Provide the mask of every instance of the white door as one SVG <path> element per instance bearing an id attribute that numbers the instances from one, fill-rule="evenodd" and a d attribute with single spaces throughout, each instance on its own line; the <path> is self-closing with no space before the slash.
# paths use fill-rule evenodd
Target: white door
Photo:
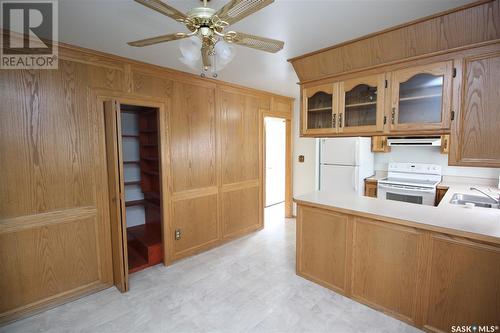
<path id="1" fill-rule="evenodd" d="M 359 165 L 356 155 L 359 150 L 359 138 L 354 138 L 350 137 L 348 138 L 329 138 L 320 140 L 321 148 L 321 163 L 324 164 L 347 165 Z"/>
<path id="2" fill-rule="evenodd" d="M 330 165 L 321 165 L 320 172 L 320 191 L 335 194 L 335 193 L 344 194 L 353 193 L 351 194 L 359 193 L 360 186 L 359 181 L 359 167 L 352 166 Z"/>
<path id="3" fill-rule="evenodd" d="M 285 170 L 286 148 L 286 124 L 284 119 L 267 117 L 265 120 L 266 144 L 266 200 L 265 207 L 284 202 L 285 198 Z"/>

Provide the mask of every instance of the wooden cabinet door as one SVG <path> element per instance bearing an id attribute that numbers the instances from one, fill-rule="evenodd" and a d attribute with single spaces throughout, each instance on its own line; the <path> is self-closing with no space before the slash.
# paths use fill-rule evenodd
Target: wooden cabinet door
<path id="1" fill-rule="evenodd" d="M 391 85 L 392 89 L 391 97 L 392 103 L 390 113 L 387 117 L 390 121 L 390 131 L 409 131 L 414 132 L 435 130 L 440 131 L 450 129 L 450 122 L 452 91 L 452 76 L 453 66 L 451 61 L 409 68 L 393 72 Z"/>
<path id="2" fill-rule="evenodd" d="M 373 136 L 372 138 L 371 151 L 373 152 L 377 152 L 386 153 L 391 151 L 391 147 L 388 144 L 388 137 L 386 136 Z"/>
<path id="3" fill-rule="evenodd" d="M 379 74 L 340 82 L 340 102 L 338 120 L 339 133 L 358 133 L 383 131 L 384 104 L 385 98 L 385 74 Z"/>
<path id="4" fill-rule="evenodd" d="M 420 291 L 418 282 L 422 277 L 422 263 L 424 234 L 417 229 L 356 217 L 353 230 L 352 296 L 362 302 L 392 314 L 397 317 L 408 322 L 414 323 L 418 313 L 417 302 Z"/>
<path id="5" fill-rule="evenodd" d="M 457 81 L 461 78 L 461 89 L 455 89 L 460 92 L 460 96 L 455 107 L 457 112 L 452 128 L 449 158 L 449 165 L 455 165 L 485 167 L 500 167 L 500 141 L 497 136 L 500 126 L 500 95 L 499 91 L 500 73 L 500 53 L 495 53 L 463 59 L 463 69 L 457 72 Z"/>
<path id="6" fill-rule="evenodd" d="M 346 286 L 347 228 L 348 219 L 347 215 L 340 214 L 315 208 L 299 206 L 297 222 L 297 274 L 301 275 L 311 280 L 337 291 L 345 292 Z"/>
<path id="7" fill-rule="evenodd" d="M 432 236 L 432 250 L 429 267 L 430 271 L 428 281 L 428 303 L 424 317 L 424 326 L 427 330 L 439 332 L 449 332 L 452 325 L 458 326 L 481 325 L 498 325 L 500 320 L 500 248 L 463 239 L 436 234 Z"/>
<path id="8" fill-rule="evenodd" d="M 302 110 L 302 134 L 309 135 L 318 135 L 333 134 L 337 133 L 338 123 L 337 119 L 338 99 L 338 83 L 333 83 L 314 87 L 306 88 L 302 89 L 302 99 L 303 103 Z"/>
<path id="9" fill-rule="evenodd" d="M 378 183 L 377 180 L 365 180 L 365 196 L 376 198 L 377 196 L 377 187 Z"/>

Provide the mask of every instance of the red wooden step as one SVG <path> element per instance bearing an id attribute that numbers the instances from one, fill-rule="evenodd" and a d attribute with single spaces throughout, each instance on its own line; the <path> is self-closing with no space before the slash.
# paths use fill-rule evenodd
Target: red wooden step
<path id="1" fill-rule="evenodd" d="M 129 248 L 133 248 L 135 253 L 137 253 L 147 261 L 148 267 L 162 262 L 163 256 L 163 249 L 161 237 L 161 223 L 147 223 L 144 224 L 127 228 L 128 242 Z"/>

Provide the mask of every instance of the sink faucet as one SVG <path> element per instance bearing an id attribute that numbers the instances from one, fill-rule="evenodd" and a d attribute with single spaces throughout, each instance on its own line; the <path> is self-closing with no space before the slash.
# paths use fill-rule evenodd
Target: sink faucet
<path id="1" fill-rule="evenodd" d="M 491 199 L 497 204 L 499 204 L 498 207 L 499 210 L 500 208 L 500 193 L 498 198 L 494 198 L 494 197 L 479 189 L 474 187 L 470 187 L 471 192 L 472 191 L 474 190 L 479 192 Z"/>

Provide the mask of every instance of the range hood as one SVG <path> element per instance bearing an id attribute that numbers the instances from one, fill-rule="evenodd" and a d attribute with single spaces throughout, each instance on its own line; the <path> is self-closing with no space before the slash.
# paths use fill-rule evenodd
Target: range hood
<path id="1" fill-rule="evenodd" d="M 441 137 L 389 137 L 387 141 L 388 146 L 437 146 L 437 147 L 441 146 Z"/>

